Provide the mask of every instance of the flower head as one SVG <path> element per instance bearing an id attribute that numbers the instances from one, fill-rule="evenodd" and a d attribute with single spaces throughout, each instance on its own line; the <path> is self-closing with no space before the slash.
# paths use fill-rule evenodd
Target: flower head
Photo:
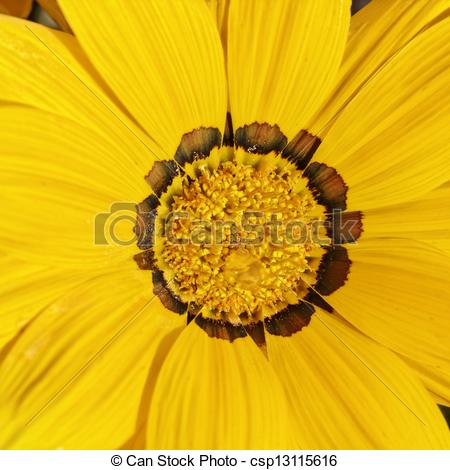
<path id="1" fill-rule="evenodd" d="M 447 138 L 450 30 L 445 1 L 375 1 L 350 20 L 350 0 L 180 0 L 118 1 L 59 0 L 74 36 L 8 17 L 0 16 L 0 170 L 4 199 L 1 223 L 3 308 L 0 360 L 0 443 L 10 448 L 447 448 L 450 444 L 449 432 L 436 404 L 450 402 L 449 292 L 446 285 L 449 266 L 449 142 Z"/>

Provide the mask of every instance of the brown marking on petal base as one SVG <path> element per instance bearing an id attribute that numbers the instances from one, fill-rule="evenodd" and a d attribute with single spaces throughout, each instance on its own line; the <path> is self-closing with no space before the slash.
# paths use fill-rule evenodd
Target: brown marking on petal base
<path id="1" fill-rule="evenodd" d="M 177 149 L 174 158 L 182 168 L 187 163 L 191 163 L 195 160 L 205 158 L 209 156 L 211 151 L 214 147 L 220 147 L 222 140 L 221 132 L 216 128 L 211 127 L 207 128 L 201 127 L 183 135 L 181 142 Z"/>
<path id="2" fill-rule="evenodd" d="M 249 336 L 253 339 L 257 346 L 262 347 L 266 345 L 264 325 L 262 321 L 261 321 L 254 323 L 250 323 L 244 326 L 245 330 Z"/>
<path id="3" fill-rule="evenodd" d="M 189 323 L 196 318 L 201 309 L 201 307 L 192 302 L 190 302 L 188 307 L 187 314 L 187 323 L 185 324 L 189 325 Z"/>
<path id="4" fill-rule="evenodd" d="M 224 133 L 222 145 L 231 147 L 234 146 L 234 134 L 232 120 L 231 114 L 228 112 L 227 114 L 225 131 Z"/>
<path id="5" fill-rule="evenodd" d="M 334 308 L 322 297 L 329 295 L 344 285 L 348 277 L 352 260 L 349 259 L 347 249 L 339 245 L 337 246 L 328 247 L 326 253 L 322 256 L 318 269 L 317 267 L 316 281 L 313 286 L 308 288 L 307 293 L 303 300 L 320 308 L 330 313 L 334 313 Z"/>
<path id="6" fill-rule="evenodd" d="M 266 123 L 261 124 L 256 122 L 255 123 L 241 127 L 235 131 L 235 143 L 237 147 L 242 147 L 245 151 L 249 153 L 266 154 L 272 151 L 279 153 L 287 146 L 287 138 L 281 131 L 277 124 L 273 126 Z"/>
<path id="7" fill-rule="evenodd" d="M 307 166 L 321 143 L 321 139 L 318 137 L 311 134 L 305 130 L 301 130 L 292 141 L 290 141 L 282 153 L 282 156 L 294 164 L 300 170 L 304 170 Z"/>
<path id="8" fill-rule="evenodd" d="M 210 337 L 215 338 L 223 339 L 232 342 L 236 339 L 246 336 L 246 332 L 242 324 L 233 324 L 229 322 L 222 320 L 204 317 L 200 313 L 195 319 L 196 324 L 206 332 Z"/>
<path id="9" fill-rule="evenodd" d="M 155 195 L 151 195 L 136 206 L 136 221 L 134 229 L 137 239 L 137 245 L 141 250 L 145 250 L 153 246 L 155 231 L 155 220 L 157 208 L 159 205 L 159 200 Z"/>
<path id="10" fill-rule="evenodd" d="M 323 255 L 317 273 L 317 281 L 313 287 L 316 292 L 321 295 L 329 295 L 345 284 L 350 270 L 351 260 L 349 259 L 347 249 L 342 246 L 335 246 L 327 249 L 327 252 Z"/>
<path id="11" fill-rule="evenodd" d="M 309 324 L 311 317 L 314 312 L 314 307 L 302 301 L 299 304 L 287 306 L 285 309 L 264 320 L 266 331 L 272 335 L 285 336 L 290 336 Z"/>
<path id="12" fill-rule="evenodd" d="M 156 268 L 155 261 L 155 257 L 154 253 L 152 249 L 148 249 L 148 250 L 142 252 L 135 255 L 133 258 L 136 262 L 140 270 L 153 270 Z"/>
<path id="13" fill-rule="evenodd" d="M 155 161 L 149 173 L 145 178 L 146 182 L 150 185 L 155 195 L 159 197 L 165 192 L 172 182 L 175 176 L 179 175 L 179 170 L 177 165 L 175 161 L 171 160 L 159 160 Z"/>
<path id="14" fill-rule="evenodd" d="M 333 245 L 339 245 L 349 243 L 354 243 L 361 236 L 363 229 L 362 219 L 363 215 L 361 211 L 343 212 L 339 210 L 336 210 L 327 216 L 327 236 L 331 238 Z"/>
<path id="15" fill-rule="evenodd" d="M 304 301 L 313 304 L 329 313 L 333 313 L 334 312 L 334 308 L 327 302 L 316 292 L 311 288 L 309 288 L 308 291 L 307 295 L 304 297 Z"/>
<path id="16" fill-rule="evenodd" d="M 322 163 L 313 162 L 308 166 L 304 172 L 304 176 L 309 179 L 308 186 L 313 193 L 317 201 L 328 209 L 329 213 L 334 209 L 346 210 L 346 198 L 348 188 L 343 179 L 334 168 L 328 166 Z"/>
<path id="17" fill-rule="evenodd" d="M 188 309 L 188 304 L 182 302 L 170 289 L 161 271 L 154 271 L 152 275 L 153 287 L 153 293 L 158 296 L 162 304 L 168 309 L 172 311 L 181 315 L 185 313 Z"/>

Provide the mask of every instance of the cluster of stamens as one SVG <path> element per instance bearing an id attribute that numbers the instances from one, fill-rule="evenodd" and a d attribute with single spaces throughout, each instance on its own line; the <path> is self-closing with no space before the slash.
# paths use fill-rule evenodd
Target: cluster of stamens
<path id="1" fill-rule="evenodd" d="M 262 162 L 256 166 L 240 164 L 235 161 L 225 161 L 213 170 L 204 165 L 195 179 L 184 177 L 180 193 L 174 194 L 170 210 L 173 217 L 170 227 L 166 223 L 166 230 L 170 230 L 170 236 L 166 235 L 159 256 L 160 267 L 173 275 L 175 288 L 182 301 L 195 303 L 207 314 L 232 321 L 237 317 L 244 321 L 255 321 L 265 315 L 279 311 L 289 304 L 296 304 L 305 288 L 301 280 L 302 273 L 310 270 L 308 259 L 315 244 L 309 237 L 300 240 L 300 232 L 310 228 L 316 203 L 300 172 L 287 166 L 280 167 Z"/>

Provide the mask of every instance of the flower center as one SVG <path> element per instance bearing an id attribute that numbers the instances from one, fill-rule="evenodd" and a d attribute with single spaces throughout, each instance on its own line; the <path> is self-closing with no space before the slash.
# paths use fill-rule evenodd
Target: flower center
<path id="1" fill-rule="evenodd" d="M 332 313 L 335 309 L 326 301 L 327 297 L 345 284 L 351 270 L 351 261 L 343 244 L 355 242 L 363 232 L 362 211 L 347 211 L 347 185 L 337 170 L 324 163 L 311 160 L 321 140 L 303 129 L 289 142 L 278 126 L 256 122 L 240 127 L 233 132 L 232 118 L 228 115 L 224 135 L 215 127 L 201 127 L 183 135 L 173 159 L 155 161 L 145 178 L 153 193 L 138 204 L 134 230 L 140 252 L 133 256 L 139 269 L 152 271 L 152 290 L 165 308 L 179 315 L 186 315 L 186 324 L 194 322 L 211 337 L 231 341 L 249 336 L 259 347 L 265 349 L 265 335 L 291 336 L 307 326 L 316 308 Z"/>
<path id="2" fill-rule="evenodd" d="M 288 304 L 296 304 L 304 296 L 306 287 L 302 280 L 303 275 L 313 270 L 309 262 L 320 245 L 320 227 L 317 223 L 323 213 L 323 207 L 317 204 L 302 173 L 295 166 L 273 154 L 257 155 L 242 151 L 229 156 L 229 149 L 214 149 L 209 158 L 187 168 L 185 174 L 176 178 L 161 200 L 156 219 L 164 230 L 155 245 L 156 262 L 172 289 L 183 302 L 197 305 L 203 316 L 235 322 L 251 323 L 283 310 Z M 323 244 L 330 242 L 322 236 Z"/>

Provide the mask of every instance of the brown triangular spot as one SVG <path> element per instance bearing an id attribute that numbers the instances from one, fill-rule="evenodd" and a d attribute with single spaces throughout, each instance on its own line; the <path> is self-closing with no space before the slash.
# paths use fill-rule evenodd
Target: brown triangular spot
<path id="1" fill-rule="evenodd" d="M 261 347 L 265 347 L 266 344 L 265 335 L 264 325 L 262 321 L 259 321 L 255 323 L 250 323 L 246 325 L 244 325 L 245 330 L 249 336 L 253 339 L 257 346 Z"/>
<path id="2" fill-rule="evenodd" d="M 273 126 L 266 123 L 261 124 L 255 122 L 255 123 L 241 127 L 235 131 L 235 145 L 242 148 L 249 153 L 266 154 L 272 151 L 281 152 L 287 144 L 287 138 L 281 131 L 277 124 Z"/>
<path id="3" fill-rule="evenodd" d="M 363 229 L 362 219 L 363 215 L 361 211 L 344 212 L 340 210 L 335 210 L 327 216 L 327 235 L 331 238 L 333 245 L 339 245 L 349 243 L 353 243 L 361 236 Z"/>
<path id="4" fill-rule="evenodd" d="M 321 139 L 302 129 L 293 140 L 289 142 L 285 149 L 283 150 L 282 155 L 285 158 L 296 165 L 297 169 L 304 170 L 307 166 L 321 143 Z"/>
<path id="5" fill-rule="evenodd" d="M 175 161 L 171 160 L 159 160 L 155 161 L 149 173 L 145 178 L 147 182 L 151 187 L 155 195 L 159 197 L 165 192 L 172 182 L 175 176 L 179 175 L 179 170 L 177 165 Z"/>
<path id="6" fill-rule="evenodd" d="M 162 304 L 168 309 L 174 312 L 179 314 L 183 314 L 187 312 L 188 308 L 188 304 L 182 302 L 170 289 L 161 271 L 154 271 L 152 275 L 153 285 L 153 293 L 158 296 Z"/>
<path id="7" fill-rule="evenodd" d="M 136 262 L 140 270 L 153 270 L 156 268 L 155 261 L 154 253 L 152 249 L 148 249 L 148 250 L 142 252 L 135 255 L 133 258 Z"/>
<path id="8" fill-rule="evenodd" d="M 232 118 L 230 113 L 227 113 L 225 132 L 224 133 L 222 145 L 231 147 L 234 146 L 234 133 L 233 129 Z"/>
<path id="9" fill-rule="evenodd" d="M 308 166 L 304 172 L 304 176 L 308 178 L 308 186 L 318 202 L 326 207 L 329 212 L 330 212 L 334 209 L 346 210 L 346 197 L 348 188 L 343 179 L 334 168 L 328 166 L 322 163 L 313 162 Z"/>
<path id="10" fill-rule="evenodd" d="M 191 321 L 195 319 L 199 312 L 201 308 L 199 306 L 192 302 L 190 302 L 188 307 L 187 314 L 187 325 L 191 323 Z"/>
<path id="11" fill-rule="evenodd" d="M 197 129 L 183 135 L 181 142 L 177 149 L 174 158 L 182 168 L 187 163 L 191 163 L 195 160 L 208 157 L 211 151 L 215 147 L 220 147 L 222 140 L 221 132 L 216 128 L 206 128 L 202 127 L 202 128 Z"/>
<path id="12" fill-rule="evenodd" d="M 317 280 L 315 285 L 313 286 L 315 291 L 321 295 L 329 295 L 345 284 L 350 270 L 351 260 L 349 259 L 347 250 L 342 246 L 327 247 L 327 252 L 322 257 L 317 273 Z"/>
<path id="13" fill-rule="evenodd" d="M 311 317 L 314 312 L 314 307 L 302 301 L 298 304 L 288 306 L 283 310 L 270 317 L 264 319 L 266 331 L 272 335 L 285 336 L 290 336 L 309 324 Z"/>
<path id="14" fill-rule="evenodd" d="M 155 220 L 157 208 L 159 205 L 159 200 L 156 196 L 152 195 L 136 206 L 136 221 L 134 229 L 137 239 L 137 244 L 140 249 L 145 250 L 153 246 L 155 233 Z"/>
<path id="15" fill-rule="evenodd" d="M 206 332 L 210 337 L 215 338 L 223 339 L 232 342 L 236 339 L 246 336 L 246 332 L 242 324 L 233 324 L 229 322 L 222 320 L 203 317 L 201 313 L 195 317 L 196 324 Z"/>
<path id="16" fill-rule="evenodd" d="M 330 313 L 334 313 L 334 308 L 327 302 L 316 292 L 315 292 L 313 288 L 309 288 L 308 291 L 307 295 L 304 297 L 304 301 L 313 304 L 322 309 Z"/>

